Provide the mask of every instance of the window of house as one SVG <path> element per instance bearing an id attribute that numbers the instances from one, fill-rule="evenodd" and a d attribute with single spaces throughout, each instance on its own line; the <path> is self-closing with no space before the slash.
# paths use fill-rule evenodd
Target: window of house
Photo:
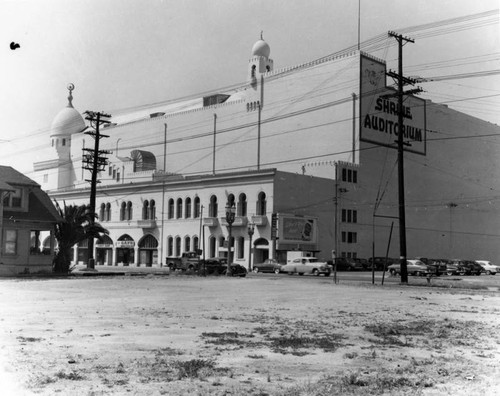
<path id="1" fill-rule="evenodd" d="M 343 209 L 342 210 L 342 222 L 351 223 L 357 223 L 357 210 Z"/>
<path id="2" fill-rule="evenodd" d="M 199 238 L 196 236 L 194 236 L 193 239 L 193 250 L 196 251 L 200 248 L 199 245 Z"/>
<path id="3" fill-rule="evenodd" d="M 238 237 L 237 240 L 236 252 L 236 256 L 238 259 L 242 259 L 244 256 L 244 237 Z"/>
<path id="4" fill-rule="evenodd" d="M 17 230 L 11 230 L 5 229 L 4 232 L 4 239 L 3 254 L 8 255 L 16 255 L 17 253 L 17 240 L 18 236 L 17 234 Z"/>
<path id="5" fill-rule="evenodd" d="M 258 196 L 258 199 L 256 209 L 256 214 L 259 215 L 266 215 L 267 208 L 265 207 L 267 206 L 266 199 L 266 195 L 264 192 L 260 192 Z"/>
<path id="6" fill-rule="evenodd" d="M 155 201 L 153 200 L 151 200 L 149 206 L 149 219 L 153 219 L 152 220 L 156 219 L 156 210 Z"/>
<path id="7" fill-rule="evenodd" d="M 62 140 L 62 146 L 65 146 L 66 144 L 66 140 L 64 137 Z"/>
<path id="8" fill-rule="evenodd" d="M 239 195 L 239 198 L 237 210 L 237 215 L 240 216 L 247 216 L 247 201 L 246 194 L 243 193 Z"/>
<path id="9" fill-rule="evenodd" d="M 209 253 L 208 257 L 216 257 L 216 238 L 212 236 L 210 236 L 209 239 Z"/>
<path id="10" fill-rule="evenodd" d="M 251 76 L 252 78 L 256 76 L 256 65 L 252 65 L 251 70 Z"/>
<path id="11" fill-rule="evenodd" d="M 120 172 L 117 172 L 116 177 L 116 181 L 119 182 L 120 182 L 121 178 L 121 176 Z"/>
<path id="12" fill-rule="evenodd" d="M 357 183 L 357 170 L 342 168 L 342 181 L 354 183 Z"/>
<path id="13" fill-rule="evenodd" d="M 126 207 L 126 203 L 124 202 L 122 202 L 120 208 L 120 221 L 124 221 L 125 219 Z"/>
<path id="14" fill-rule="evenodd" d="M 147 200 L 146 199 L 143 203 L 142 215 L 142 219 L 145 220 L 149 219 L 149 201 Z"/>
<path id="15" fill-rule="evenodd" d="M 194 218 L 199 218 L 200 216 L 201 208 L 200 199 L 199 197 L 195 197 L 194 202 Z"/>
<path id="16" fill-rule="evenodd" d="M 22 190 L 20 189 L 14 189 L 14 191 L 8 193 L 4 198 L 3 203 L 4 207 L 19 208 L 23 207 L 22 206 Z"/>
<path id="17" fill-rule="evenodd" d="M 99 215 L 99 221 L 104 221 L 105 219 L 105 205 L 103 202 L 100 206 Z"/>
<path id="18" fill-rule="evenodd" d="M 172 237 L 168 237 L 167 240 L 167 256 L 173 256 L 173 239 Z"/>
<path id="19" fill-rule="evenodd" d="M 111 205 L 108 201 L 108 203 L 106 203 L 105 212 L 105 221 L 111 221 Z"/>
<path id="20" fill-rule="evenodd" d="M 168 217 L 169 219 L 173 219 L 174 217 L 174 201 L 171 197 L 168 202 Z"/>
<path id="21" fill-rule="evenodd" d="M 176 217 L 177 219 L 182 218 L 182 212 L 183 200 L 180 198 L 177 199 L 176 213 Z"/>
<path id="22" fill-rule="evenodd" d="M 191 203 L 191 198 L 187 197 L 185 201 L 185 218 L 191 218 L 191 212 L 192 208 Z"/>
<path id="23" fill-rule="evenodd" d="M 126 217 L 127 215 L 127 220 L 132 220 L 133 211 L 132 208 L 132 203 L 133 202 L 129 201 L 127 203 L 127 210 Z"/>
<path id="24" fill-rule="evenodd" d="M 235 196 L 233 194 L 229 194 L 227 198 L 227 205 L 231 207 L 234 207 L 235 205 Z"/>
<path id="25" fill-rule="evenodd" d="M 187 252 L 191 251 L 191 239 L 188 235 L 184 240 L 184 251 Z"/>
<path id="26" fill-rule="evenodd" d="M 29 250 L 30 255 L 37 255 L 42 253 L 40 235 L 40 231 L 38 230 L 32 230 L 30 233 L 30 252 Z"/>
<path id="27" fill-rule="evenodd" d="M 217 217 L 218 215 L 218 210 L 217 197 L 214 195 L 213 194 L 210 198 L 209 211 L 209 217 Z"/>
<path id="28" fill-rule="evenodd" d="M 181 254 L 181 239 L 180 237 L 176 237 L 175 242 L 175 256 L 180 256 Z"/>

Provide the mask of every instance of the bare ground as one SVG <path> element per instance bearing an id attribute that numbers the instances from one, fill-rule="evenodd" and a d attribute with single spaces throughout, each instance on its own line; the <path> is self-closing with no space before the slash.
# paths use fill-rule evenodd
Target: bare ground
<path id="1" fill-rule="evenodd" d="M 0 386 L 2 395 L 256 395 L 402 395 L 500 395 L 500 296 L 497 292 L 406 286 L 383 286 L 335 285 L 327 278 L 250 277 L 241 279 L 159 276 L 31 280 L 0 280 Z"/>

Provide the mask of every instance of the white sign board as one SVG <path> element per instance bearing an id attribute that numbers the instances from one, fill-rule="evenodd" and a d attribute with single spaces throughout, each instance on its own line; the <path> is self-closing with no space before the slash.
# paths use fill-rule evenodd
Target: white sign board
<path id="1" fill-rule="evenodd" d="M 396 148 L 399 131 L 398 117 L 399 111 L 397 92 L 395 89 L 386 86 L 386 69 L 384 63 L 361 55 L 360 84 L 360 140 L 379 145 Z M 426 154 L 426 113 L 425 100 L 406 94 L 403 98 L 403 132 L 404 150 L 424 155 Z"/>

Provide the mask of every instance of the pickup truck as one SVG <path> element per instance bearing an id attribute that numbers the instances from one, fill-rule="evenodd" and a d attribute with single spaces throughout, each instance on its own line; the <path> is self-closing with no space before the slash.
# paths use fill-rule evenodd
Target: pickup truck
<path id="1" fill-rule="evenodd" d="M 199 270 L 201 261 L 199 252 L 195 251 L 190 252 L 181 253 L 183 254 L 179 257 L 166 257 L 166 263 L 170 270 L 175 270 L 179 269 L 184 271 L 188 270 L 195 271 Z"/>

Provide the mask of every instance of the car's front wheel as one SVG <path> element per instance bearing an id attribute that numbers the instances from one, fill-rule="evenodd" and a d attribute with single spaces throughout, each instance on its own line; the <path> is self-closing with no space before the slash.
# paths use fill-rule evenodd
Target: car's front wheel
<path id="1" fill-rule="evenodd" d="M 394 276 L 396 275 L 396 270 L 395 269 L 391 269 L 390 272 L 391 275 Z"/>
<path id="2" fill-rule="evenodd" d="M 280 271 L 277 267 L 274 271 L 275 274 L 279 274 L 280 272 Z"/>
<path id="3" fill-rule="evenodd" d="M 254 266 L 253 271 L 254 273 L 258 273 L 259 272 L 259 268 L 255 267 Z"/>
<path id="4" fill-rule="evenodd" d="M 312 274 L 316 276 L 319 276 L 319 272 L 318 269 L 313 269 Z"/>

